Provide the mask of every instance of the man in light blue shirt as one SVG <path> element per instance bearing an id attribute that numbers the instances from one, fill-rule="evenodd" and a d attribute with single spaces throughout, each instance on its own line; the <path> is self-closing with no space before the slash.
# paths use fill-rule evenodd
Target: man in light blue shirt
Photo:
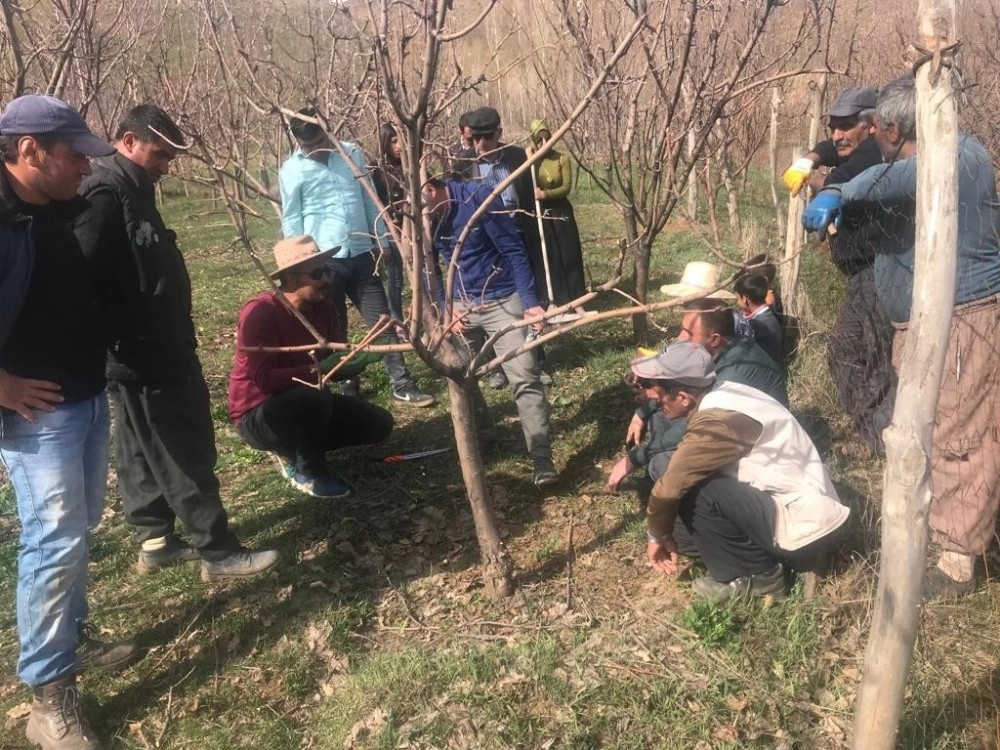
<path id="1" fill-rule="evenodd" d="M 350 298 L 367 324 L 371 326 L 389 312 L 385 290 L 375 268 L 373 243 L 377 237 L 386 235 L 385 226 L 370 192 L 362 182 L 367 171 L 363 153 L 355 143 L 340 142 L 354 166 L 337 150 L 326 132 L 314 123 L 292 118 L 291 131 L 299 147 L 280 168 L 279 181 L 283 212 L 282 231 L 285 237 L 311 235 L 322 250 L 339 249 L 328 262 L 331 274 L 330 297 L 335 304 L 340 322 L 342 340 L 346 340 L 347 311 L 346 298 Z M 388 353 L 383 358 L 393 389 L 393 400 L 420 407 L 433 405 L 434 397 L 418 392 L 401 353 Z M 316 110 L 304 109 L 298 113 L 311 118 L 316 118 Z"/>

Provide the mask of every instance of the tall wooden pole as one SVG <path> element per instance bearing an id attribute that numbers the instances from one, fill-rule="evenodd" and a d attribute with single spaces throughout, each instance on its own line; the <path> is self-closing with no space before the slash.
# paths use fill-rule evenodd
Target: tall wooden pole
<path id="1" fill-rule="evenodd" d="M 919 27 L 922 46 L 935 57 L 919 67 L 916 79 L 917 143 L 916 248 L 912 314 L 902 360 L 893 422 L 885 433 L 887 463 L 885 472 L 879 585 L 856 712 L 853 742 L 854 750 L 890 750 L 894 749 L 920 613 L 928 530 L 928 513 L 931 500 L 930 465 L 932 433 L 954 302 L 957 247 L 957 117 L 950 68 L 939 64 L 941 51 L 955 40 L 956 0 L 920 0 Z"/>

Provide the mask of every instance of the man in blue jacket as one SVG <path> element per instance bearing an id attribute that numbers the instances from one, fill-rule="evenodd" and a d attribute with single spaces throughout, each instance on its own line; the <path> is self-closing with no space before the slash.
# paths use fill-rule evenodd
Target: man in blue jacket
<path id="1" fill-rule="evenodd" d="M 382 315 L 389 315 L 388 301 L 380 277 L 376 272 L 373 244 L 385 231 L 378 209 L 368 189 L 374 190 L 368 177 L 358 177 L 368 172 L 363 153 L 357 145 L 347 142 L 340 144 L 350 160 L 344 158 L 325 131 L 313 122 L 293 118 L 290 128 L 299 147 L 280 168 L 279 181 L 282 204 L 282 231 L 285 238 L 306 235 L 312 236 L 322 251 L 337 249 L 328 263 L 331 273 L 330 294 L 340 320 L 342 340 L 346 340 L 347 311 L 346 298 L 350 298 L 368 325 L 373 326 Z M 385 366 L 393 387 L 393 400 L 419 407 L 432 406 L 435 401 L 432 396 L 418 391 L 401 353 L 395 352 L 384 355 Z M 317 117 L 314 109 L 304 109 L 298 113 L 311 118 Z"/>
<path id="2" fill-rule="evenodd" d="M 0 313 L 0 455 L 15 491 L 22 528 L 17 581 L 17 613 L 20 644 L 18 674 L 35 692 L 27 727 L 28 739 L 46 748 L 92 749 L 100 743 L 81 714 L 75 676 L 86 669 L 120 669 L 139 654 L 133 643 L 104 644 L 89 638 L 83 621 L 87 618 L 88 535 L 102 518 L 108 471 L 109 412 L 105 392 L 105 337 L 100 310 L 88 283 L 85 259 L 69 225 L 85 204 L 75 196 L 82 179 L 90 172 L 89 158 L 110 155 L 115 148 L 93 135 L 77 111 L 55 97 L 30 95 L 13 100 L 0 117 Z"/>
<path id="3" fill-rule="evenodd" d="M 498 198 L 472 227 L 460 250 L 451 293 L 456 330 L 462 333 L 472 352 L 480 350 L 486 338 L 515 323 L 544 313 L 536 296 L 532 268 L 515 222 Z M 549 434 L 549 406 L 541 381 L 536 357 L 529 350 L 501 364 L 512 389 L 529 453 L 534 463 L 534 482 L 539 488 L 557 481 Z M 431 180 L 425 188 L 424 201 L 433 220 L 434 253 L 449 264 L 458 240 L 476 212 L 489 196 L 491 188 L 484 184 Z M 494 343 L 496 354 L 501 357 L 525 344 L 526 328 L 520 327 L 503 334 Z"/>

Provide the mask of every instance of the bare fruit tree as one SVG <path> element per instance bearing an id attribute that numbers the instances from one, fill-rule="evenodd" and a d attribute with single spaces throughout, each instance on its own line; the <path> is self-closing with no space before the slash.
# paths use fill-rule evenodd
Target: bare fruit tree
<path id="1" fill-rule="evenodd" d="M 894 747 L 921 609 L 922 587 L 928 535 L 928 516 L 931 500 L 931 443 L 954 303 L 957 256 L 958 212 L 958 122 L 949 48 L 955 41 L 955 0 L 921 0 L 919 8 L 919 33 L 922 45 L 933 57 L 918 69 L 916 79 L 918 144 L 915 266 L 911 320 L 899 372 L 898 392 L 892 423 L 885 433 L 887 461 L 884 482 L 879 583 L 855 717 L 853 748 L 857 750 L 890 750 Z"/>
<path id="2" fill-rule="evenodd" d="M 692 173 L 703 159 L 713 154 L 724 184 L 735 177 L 729 152 L 734 127 L 718 125 L 745 112 L 758 118 L 758 101 L 770 86 L 804 73 L 829 70 L 826 57 L 829 23 L 837 0 L 814 0 L 797 4 L 794 9 L 782 2 L 748 3 L 731 0 L 709 4 L 689 0 L 652 5 L 640 36 L 584 118 L 581 128 L 569 132 L 568 142 L 581 167 L 621 210 L 632 261 L 635 299 L 647 303 L 651 253 L 655 242 L 690 186 Z M 645 2 L 591 5 L 558 0 L 558 8 L 578 51 L 577 68 L 587 80 L 596 75 L 608 48 L 647 7 Z M 574 99 L 556 84 L 546 87 L 551 106 L 559 114 L 568 113 Z M 640 344 L 648 338 L 647 318 L 639 313 L 632 319 L 635 337 Z M 739 232 L 733 190 L 728 200 L 731 228 Z M 749 141 L 760 147 L 767 136 L 759 126 Z M 749 155 L 742 154 L 740 164 L 749 163 Z"/>

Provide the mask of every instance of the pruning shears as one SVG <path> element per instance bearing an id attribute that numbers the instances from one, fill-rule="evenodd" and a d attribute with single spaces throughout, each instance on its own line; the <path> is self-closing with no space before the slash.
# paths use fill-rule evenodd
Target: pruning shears
<path id="1" fill-rule="evenodd" d="M 447 452 L 451 448 L 445 447 L 446 448 L 433 449 L 411 453 L 386 456 L 385 457 L 369 456 L 370 460 L 385 464 L 396 464 L 411 460 L 415 460 Z"/>

